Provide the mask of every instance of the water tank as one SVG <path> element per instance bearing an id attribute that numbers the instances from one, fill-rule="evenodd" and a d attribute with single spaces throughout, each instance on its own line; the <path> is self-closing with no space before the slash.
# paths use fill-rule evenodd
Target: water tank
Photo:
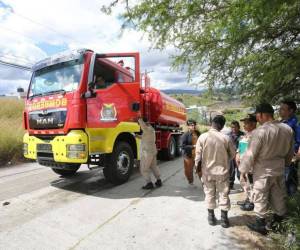
<path id="1" fill-rule="evenodd" d="M 154 88 L 147 88 L 142 96 L 143 110 L 143 115 L 148 118 L 150 122 L 163 125 L 178 126 L 181 124 L 185 123 L 186 119 L 186 110 L 184 104 L 158 90 Z"/>

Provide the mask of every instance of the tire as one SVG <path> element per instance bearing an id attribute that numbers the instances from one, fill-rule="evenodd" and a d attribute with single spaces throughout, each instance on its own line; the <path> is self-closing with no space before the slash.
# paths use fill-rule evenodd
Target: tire
<path id="1" fill-rule="evenodd" d="M 64 164 L 59 166 L 62 168 L 52 168 L 53 171 L 57 174 L 63 177 L 69 177 L 75 175 L 77 171 L 80 167 L 81 164 Z"/>
<path id="2" fill-rule="evenodd" d="M 120 141 L 114 148 L 113 152 L 106 157 L 105 162 L 105 166 L 103 170 L 103 173 L 107 181 L 108 181 L 116 185 L 119 185 L 125 183 L 129 178 L 132 172 L 134 163 L 134 156 L 133 151 L 130 145 L 126 142 Z"/>
<path id="3" fill-rule="evenodd" d="M 176 156 L 182 156 L 182 152 L 181 141 L 181 136 L 179 136 L 175 139 L 177 139 L 176 142 Z"/>
<path id="4" fill-rule="evenodd" d="M 171 137 L 168 144 L 168 148 L 162 150 L 162 159 L 167 161 L 169 160 L 173 160 L 175 158 L 176 154 L 176 141 L 174 137 L 172 135 Z"/>

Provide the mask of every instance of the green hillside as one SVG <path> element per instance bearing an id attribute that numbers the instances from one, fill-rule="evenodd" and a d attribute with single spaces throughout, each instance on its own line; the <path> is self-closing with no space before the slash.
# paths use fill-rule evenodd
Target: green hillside
<path id="1" fill-rule="evenodd" d="M 222 113 L 225 117 L 228 125 L 234 120 L 239 120 L 245 116 L 249 111 L 251 109 L 244 104 L 237 98 L 224 91 L 220 91 L 214 94 L 210 94 L 207 92 L 198 95 L 182 94 L 173 94 L 172 97 L 185 104 L 188 109 L 188 119 L 189 118 L 195 119 L 199 124 L 204 125 L 209 125 L 209 118 L 217 113 Z M 193 106 L 203 107 L 204 112 L 199 112 L 198 109 L 190 109 L 188 108 Z"/>

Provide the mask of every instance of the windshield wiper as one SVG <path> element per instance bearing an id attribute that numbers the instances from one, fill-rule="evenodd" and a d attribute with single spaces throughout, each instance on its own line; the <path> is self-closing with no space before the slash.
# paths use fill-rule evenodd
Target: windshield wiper
<path id="1" fill-rule="evenodd" d="M 44 93 L 37 93 L 39 94 L 35 94 L 28 97 L 31 99 L 35 98 L 33 97 L 43 96 L 46 94 Z"/>
<path id="2" fill-rule="evenodd" d="M 53 95 L 51 94 L 62 93 L 64 96 L 66 93 L 67 92 L 63 89 L 58 89 L 60 90 L 48 91 L 50 92 L 39 93 L 28 97 L 31 98 L 32 100 L 32 98 L 40 96 Z"/>
<path id="3" fill-rule="evenodd" d="M 45 95 L 49 95 L 47 94 L 52 95 L 53 94 L 60 93 L 64 95 L 66 94 L 66 91 L 64 89 L 60 89 L 58 90 L 50 91 L 46 93 L 43 94 Z"/>

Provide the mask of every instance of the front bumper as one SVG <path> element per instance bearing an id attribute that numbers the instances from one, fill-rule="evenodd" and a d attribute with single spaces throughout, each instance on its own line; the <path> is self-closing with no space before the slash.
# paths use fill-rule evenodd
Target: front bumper
<path id="1" fill-rule="evenodd" d="M 83 131 L 79 130 L 71 130 L 68 134 L 63 136 L 59 135 L 50 140 L 44 140 L 35 136 L 26 133 L 23 138 L 23 149 L 24 157 L 26 158 L 38 160 L 50 161 L 66 163 L 86 163 L 88 160 L 88 149 L 89 147 L 88 142 L 88 138 L 87 134 Z"/>

